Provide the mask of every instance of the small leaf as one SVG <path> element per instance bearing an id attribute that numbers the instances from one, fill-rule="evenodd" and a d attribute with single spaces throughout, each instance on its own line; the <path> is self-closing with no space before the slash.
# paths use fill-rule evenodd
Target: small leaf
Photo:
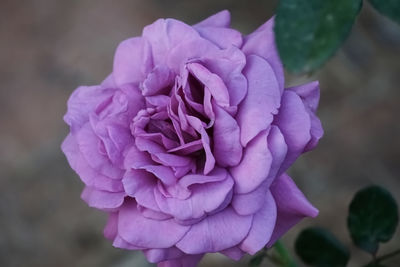
<path id="1" fill-rule="evenodd" d="M 379 242 L 386 242 L 390 240 L 395 232 L 399 220 L 398 209 L 396 202 L 392 195 L 384 188 L 377 186 L 369 186 L 357 192 L 352 201 L 349 208 L 349 214 L 347 222 L 348 226 L 353 242 L 360 248 L 372 254 L 376 254 L 379 246 Z"/>
<path id="2" fill-rule="evenodd" d="M 249 263 L 249 266 L 252 267 L 256 267 L 260 266 L 263 260 L 264 260 L 265 254 L 264 252 L 256 254 L 254 257 L 252 257 Z"/>
<path id="3" fill-rule="evenodd" d="M 397 22 L 398 23 L 400 23 L 400 1 L 398 0 L 369 0 L 376 10 L 377 10 L 382 14 Z"/>
<path id="4" fill-rule="evenodd" d="M 295 73 L 301 73 L 310 72 L 318 68 L 333 55 L 347 37 L 362 6 L 362 0 L 281 0 L 278 6 L 275 25 L 275 32 L 277 45 L 281 59 L 288 70 Z"/>
<path id="5" fill-rule="evenodd" d="M 350 257 L 348 249 L 329 232 L 323 229 L 319 228 L 307 228 L 300 233 L 295 243 L 295 248 L 296 252 L 303 261 L 308 264 L 312 266 L 323 267 L 345 267 Z"/>

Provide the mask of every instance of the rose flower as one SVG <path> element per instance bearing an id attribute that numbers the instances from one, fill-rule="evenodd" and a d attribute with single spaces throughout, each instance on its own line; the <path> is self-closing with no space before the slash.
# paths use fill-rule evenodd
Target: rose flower
<path id="1" fill-rule="evenodd" d="M 90 206 L 109 213 L 109 219 L 104 231 L 105 236 L 113 241 L 114 247 L 143 251 L 149 261 L 164 266 L 195 266 L 205 253 L 219 252 L 237 261 L 246 253 L 254 254 L 265 246 L 271 246 L 283 234 L 305 216 L 315 217 L 318 212 L 306 199 L 285 171 L 301 154 L 314 148 L 323 133 L 319 119 L 315 115 L 319 99 L 319 88 L 316 82 L 285 89 L 283 69 L 275 45 L 272 19 L 246 37 L 230 27 L 230 15 L 228 11 L 222 11 L 193 26 L 173 19 L 160 19 L 143 29 L 142 36 L 123 41 L 116 50 L 112 73 L 99 86 L 83 86 L 75 89 L 68 102 L 68 110 L 63 120 L 70 126 L 70 133 L 61 146 L 71 166 L 86 185 L 81 196 Z"/>

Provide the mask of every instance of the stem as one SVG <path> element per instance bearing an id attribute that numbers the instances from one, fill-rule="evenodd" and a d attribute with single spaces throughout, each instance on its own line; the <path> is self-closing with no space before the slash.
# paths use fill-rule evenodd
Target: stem
<path id="1" fill-rule="evenodd" d="M 380 262 L 387 259 L 397 255 L 400 254 L 400 249 L 398 249 L 394 251 L 385 255 L 378 257 L 374 260 L 377 262 Z"/>
<path id="2" fill-rule="evenodd" d="M 282 267 L 297 267 L 297 266 L 294 260 L 282 242 L 278 240 L 273 247 L 278 255 L 278 257 L 281 261 L 282 263 Z"/>

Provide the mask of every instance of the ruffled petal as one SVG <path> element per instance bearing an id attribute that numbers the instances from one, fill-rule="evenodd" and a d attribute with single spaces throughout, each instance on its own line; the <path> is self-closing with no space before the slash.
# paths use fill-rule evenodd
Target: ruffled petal
<path id="1" fill-rule="evenodd" d="M 110 240 L 114 240 L 116 237 L 118 233 L 118 214 L 117 212 L 113 212 L 109 214 L 109 215 L 107 223 L 103 231 L 104 236 L 108 239 Z"/>
<path id="2" fill-rule="evenodd" d="M 202 37 L 212 42 L 218 46 L 223 49 L 225 49 L 231 46 L 241 47 L 243 41 L 241 33 L 233 29 L 220 27 L 197 27 L 196 29 Z"/>
<path id="3" fill-rule="evenodd" d="M 311 120 L 311 130 L 310 128 L 311 139 L 305 148 L 305 151 L 309 151 L 316 147 L 320 138 L 323 136 L 323 131 L 321 123 L 319 119 L 316 115 L 316 111 L 318 107 L 320 93 L 318 80 L 310 83 L 302 85 L 289 88 L 286 90 L 291 90 L 300 96 L 309 115 Z"/>
<path id="4" fill-rule="evenodd" d="M 196 63 L 190 63 L 186 65 L 191 74 L 192 73 L 194 77 L 200 81 L 207 88 L 204 90 L 209 90 L 216 103 L 222 107 L 226 107 L 229 106 L 229 94 L 228 90 L 226 86 L 219 76 L 211 72 L 206 68 L 200 64 Z"/>
<path id="5" fill-rule="evenodd" d="M 283 164 L 280 172 L 284 171 L 303 153 L 305 148 L 311 139 L 310 128 L 311 130 L 311 119 L 300 97 L 294 91 L 285 91 L 282 97 L 281 107 L 277 116 L 275 117 L 274 124 L 277 125 L 284 136 L 288 149 L 287 155 Z"/>
<path id="6" fill-rule="evenodd" d="M 234 184 L 232 178 L 228 175 L 225 174 L 225 179 L 221 181 L 205 183 L 191 186 L 191 196 L 185 199 L 180 199 L 173 197 L 165 197 L 162 193 L 155 189 L 155 195 L 157 203 L 161 210 L 165 213 L 170 214 L 180 221 L 184 221 L 194 219 L 198 219 L 219 209 L 221 205 L 226 204 L 226 197 L 230 200 L 232 189 Z"/>
<path id="7" fill-rule="evenodd" d="M 223 167 L 229 166 L 233 166 L 237 165 L 240 161 L 242 157 L 242 151 L 243 149 L 240 143 L 240 130 L 238 125 L 235 119 L 223 109 L 217 105 L 214 105 L 214 110 L 216 117 L 215 122 L 213 128 L 213 139 L 214 143 L 213 150 L 213 154 L 218 164 Z"/>
<path id="8" fill-rule="evenodd" d="M 242 72 L 246 64 L 246 58 L 242 51 L 238 47 L 230 46 L 229 48 L 221 50 L 222 49 L 217 50 L 213 53 L 207 54 L 201 56 L 201 61 L 203 65 L 213 73 L 217 74 L 224 82 L 229 92 L 230 106 L 236 106 L 243 100 L 247 93 L 247 80 Z"/>
<path id="9" fill-rule="evenodd" d="M 263 206 L 254 216 L 252 226 L 247 237 L 243 241 L 240 246 L 240 249 L 252 255 L 256 253 L 264 247 L 270 239 L 274 229 L 276 221 L 277 215 L 277 209 L 276 204 L 272 196 L 271 192 L 268 191 L 265 198 Z"/>
<path id="10" fill-rule="evenodd" d="M 91 207 L 99 209 L 106 211 L 110 211 L 114 210 L 122 205 L 124 201 L 125 193 L 123 192 L 112 192 L 96 190 L 96 189 L 89 187 L 85 187 L 81 195 L 81 198 Z"/>
<path id="11" fill-rule="evenodd" d="M 220 253 L 232 259 L 237 261 L 241 259 L 245 254 L 245 252 L 241 250 L 238 246 L 233 246 L 235 247 L 230 248 L 220 251 Z"/>
<path id="12" fill-rule="evenodd" d="M 230 25 L 231 16 L 229 11 L 227 10 L 223 10 L 213 15 L 198 23 L 194 25 L 195 28 L 200 27 L 229 27 Z"/>
<path id="13" fill-rule="evenodd" d="M 184 237 L 176 244 L 177 247 L 186 253 L 191 254 L 196 254 L 210 252 L 217 252 L 234 246 L 241 242 L 247 235 L 252 223 L 252 216 L 241 216 L 235 213 L 232 208 L 228 207 L 222 211 L 213 215 L 209 216 L 196 224 L 194 224 Z"/>
<path id="14" fill-rule="evenodd" d="M 248 81 L 248 90 L 247 95 L 240 105 L 237 116 L 237 120 L 241 130 L 241 144 L 245 147 L 247 143 L 263 130 L 267 129 L 270 125 L 273 119 L 273 115 L 277 113 L 280 105 L 281 97 L 278 84 L 273 70 L 267 61 L 258 56 L 250 55 L 248 58 L 247 64 L 244 70 L 244 74 Z"/>
<path id="15" fill-rule="evenodd" d="M 297 187 L 293 180 L 286 174 L 282 174 L 271 186 L 271 191 L 276 203 L 277 207 L 277 219 L 275 228 L 271 238 L 267 245 L 269 247 L 273 245 L 277 240 L 293 226 L 305 217 L 316 217 L 318 214 L 318 210 L 310 204 L 301 191 Z"/>
<path id="16" fill-rule="evenodd" d="M 88 122 L 90 114 L 94 112 L 99 104 L 108 99 L 115 93 L 115 89 L 105 89 L 100 86 L 80 86 L 72 93 L 68 101 L 67 105 L 68 107 L 67 112 L 64 117 L 64 121 L 71 127 L 71 131 L 74 132 L 76 131 Z"/>
<path id="17" fill-rule="evenodd" d="M 244 151 L 244 154 L 242 160 L 239 165 L 231 168 L 230 172 L 235 181 L 235 192 L 241 194 L 249 193 L 257 188 L 268 176 L 273 158 L 268 148 L 267 138 L 268 134 L 268 131 L 263 131 L 255 138 L 248 144 Z"/>
<path id="18" fill-rule="evenodd" d="M 153 61 L 155 65 L 166 65 L 168 55 L 170 54 L 171 50 L 180 44 L 188 42 L 192 40 L 199 39 L 201 38 L 195 29 L 188 25 L 180 21 L 173 19 L 160 19 L 145 27 L 142 34 L 143 38 L 149 42 L 151 46 L 151 50 L 153 57 Z"/>
<path id="19" fill-rule="evenodd" d="M 265 59 L 271 65 L 277 79 L 280 91 L 283 92 L 284 88 L 284 73 L 283 66 L 278 53 L 275 42 L 275 36 L 273 28 L 274 26 L 274 18 L 273 17 L 255 31 L 249 35 L 244 39 L 244 43 L 242 47 L 242 51 L 247 55 L 257 55 Z"/>
<path id="20" fill-rule="evenodd" d="M 158 263 L 164 261 L 177 259 L 182 258 L 185 254 L 180 250 L 174 246 L 173 247 L 160 249 L 148 249 L 143 251 L 148 261 L 154 263 Z"/>
<path id="21" fill-rule="evenodd" d="M 114 165 L 105 154 L 100 151 L 99 147 L 100 143 L 100 139 L 96 135 L 91 127 L 92 126 L 88 123 L 81 127 L 75 136 L 80 151 L 90 167 L 102 174 L 114 179 L 121 179 L 123 175 L 123 170 Z"/>
<path id="22" fill-rule="evenodd" d="M 144 38 L 139 37 L 135 37 L 121 42 L 116 51 L 114 59 L 113 74 L 115 82 L 118 86 L 131 83 L 137 84 L 144 80 L 149 72 L 152 70 L 153 66 L 151 51 L 151 47 L 148 41 Z"/>
<path id="23" fill-rule="evenodd" d="M 182 238 L 191 227 L 177 224 L 173 219 L 159 221 L 150 219 L 143 217 L 137 209 L 136 204 L 134 201 L 127 202 L 120 208 L 118 226 L 118 232 L 121 237 L 128 242 L 133 245 L 146 248 L 167 248 L 172 246 Z"/>

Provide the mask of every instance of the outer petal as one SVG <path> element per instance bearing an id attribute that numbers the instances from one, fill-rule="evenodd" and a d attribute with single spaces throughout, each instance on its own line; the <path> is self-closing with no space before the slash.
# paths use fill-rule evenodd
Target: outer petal
<path id="1" fill-rule="evenodd" d="M 119 207 L 123 204 L 124 200 L 125 194 L 124 192 L 112 192 L 96 190 L 96 189 L 89 187 L 85 187 L 81 195 L 81 198 L 91 207 L 107 211 L 112 210 Z"/>
<path id="2" fill-rule="evenodd" d="M 249 215 L 254 214 L 260 210 L 265 204 L 265 200 L 267 193 L 269 190 L 269 181 L 265 180 L 264 182 L 254 190 L 248 193 L 242 194 L 234 194 L 232 201 L 232 206 L 238 214 L 243 215 Z"/>
<path id="3" fill-rule="evenodd" d="M 272 68 L 265 60 L 257 56 L 252 55 L 248 57 L 247 65 L 244 70 L 244 74 L 248 81 L 248 91 L 247 96 L 240 105 L 238 111 L 237 118 L 241 131 L 241 144 L 245 147 L 247 143 L 263 130 L 267 129 L 270 125 L 273 119 L 273 114 L 276 114 L 280 105 L 280 94 L 279 87 Z"/>
<path id="4" fill-rule="evenodd" d="M 319 101 L 320 93 L 318 80 L 310 83 L 294 87 L 287 89 L 294 92 L 300 96 L 309 115 L 311 120 L 311 130 L 310 128 L 311 139 L 305 148 L 305 152 L 306 151 L 312 150 L 317 144 L 319 140 L 323 135 L 323 131 L 321 123 L 319 119 L 315 113 L 317 109 Z"/>
<path id="5" fill-rule="evenodd" d="M 235 247 L 229 248 L 221 251 L 219 252 L 226 256 L 232 259 L 237 261 L 241 259 L 244 256 L 245 252 L 241 250 L 238 246 L 233 246 Z"/>
<path id="6" fill-rule="evenodd" d="M 234 246 L 241 242 L 247 235 L 251 226 L 252 220 L 252 216 L 241 216 L 235 213 L 232 208 L 228 207 L 222 211 L 206 218 L 200 222 L 193 225 L 187 234 L 175 245 L 180 249 L 186 253 L 191 254 L 198 254 L 208 252 L 217 252 Z"/>
<path id="7" fill-rule="evenodd" d="M 121 237 L 132 245 L 148 248 L 167 248 L 172 246 L 182 238 L 191 227 L 177 224 L 173 219 L 165 220 L 161 221 L 153 220 L 143 217 L 137 209 L 136 204 L 133 200 L 124 204 L 121 208 L 119 213 L 118 232 Z"/>
<path id="8" fill-rule="evenodd" d="M 254 54 L 260 56 L 269 62 L 273 69 L 278 81 L 280 91 L 283 92 L 284 86 L 284 73 L 282 64 L 280 60 L 278 52 L 276 47 L 273 27 L 274 25 L 274 17 L 264 24 L 251 34 L 245 38 L 242 50 L 246 55 L 250 55 Z"/>
<path id="9" fill-rule="evenodd" d="M 167 57 L 170 53 L 171 49 L 174 49 L 177 45 L 188 42 L 192 40 L 199 39 L 200 37 L 196 30 L 195 30 L 190 26 L 180 21 L 172 19 L 159 19 L 152 24 L 144 27 L 142 37 L 149 41 L 153 57 L 153 61 L 155 65 L 165 65 Z"/>
<path id="10" fill-rule="evenodd" d="M 220 47 L 220 48 L 225 49 L 231 46 L 241 47 L 242 43 L 242 37 L 241 33 L 233 29 L 228 28 L 216 27 L 196 27 L 197 31 L 199 32 L 202 37 L 212 42 Z"/>
<path id="11" fill-rule="evenodd" d="M 231 168 L 230 171 L 235 181 L 235 192 L 241 194 L 249 193 L 257 188 L 268 176 L 273 158 L 268 148 L 267 138 L 268 134 L 268 131 L 263 131 L 255 138 L 249 143 L 244 152 L 243 158 L 239 165 Z"/>
<path id="12" fill-rule="evenodd" d="M 177 259 L 182 258 L 185 254 L 180 250 L 174 246 L 173 247 L 161 249 L 150 249 L 144 250 L 144 253 L 146 257 L 149 262 L 156 263 L 164 261 Z"/>
<path id="13" fill-rule="evenodd" d="M 271 189 L 272 194 L 276 202 L 277 208 L 277 219 L 275 228 L 270 241 L 268 242 L 267 246 L 272 246 L 275 242 L 277 240 L 294 225 L 298 223 L 302 219 L 305 217 L 316 217 L 318 214 L 318 210 L 310 204 L 301 191 L 297 187 L 291 178 L 287 174 L 283 174 L 272 184 Z"/>
<path id="14" fill-rule="evenodd" d="M 149 44 L 146 39 L 139 37 L 128 39 L 122 42 L 118 47 L 115 54 L 114 61 L 113 74 L 115 81 L 118 86 L 125 84 L 132 83 L 137 84 L 145 79 L 148 73 L 152 70 L 153 66 L 151 51 L 151 48 Z"/>
<path id="15" fill-rule="evenodd" d="M 103 232 L 105 237 L 110 240 L 114 240 L 116 237 L 118 233 L 118 228 L 117 230 L 118 224 L 118 213 L 116 212 L 114 213 L 110 213 L 108 219 L 108 220 Z"/>
<path id="16" fill-rule="evenodd" d="M 68 108 L 67 112 L 64 117 L 64 121 L 71 127 L 71 131 L 75 131 L 84 125 L 89 119 L 89 114 L 95 111 L 96 107 L 101 103 L 112 96 L 116 89 L 104 89 L 100 86 L 80 86 L 73 92 L 69 99 L 67 104 Z"/>
<path id="17" fill-rule="evenodd" d="M 231 16 L 229 11 L 228 10 L 224 10 L 217 13 L 194 25 L 195 28 L 200 27 L 229 27 L 230 25 Z"/>
<path id="18" fill-rule="evenodd" d="M 274 124 L 277 125 L 283 134 L 288 147 L 288 152 L 284 163 L 281 168 L 281 172 L 285 171 L 297 158 L 304 150 L 306 146 L 311 139 L 310 128 L 311 130 L 311 119 L 300 97 L 292 91 L 285 91 L 282 98 L 281 108 L 280 108 L 279 113 L 275 118 Z"/>
<path id="19" fill-rule="evenodd" d="M 100 140 L 95 134 L 89 123 L 86 123 L 76 134 L 76 140 L 82 155 L 90 166 L 95 170 L 102 174 L 114 179 L 122 179 L 123 171 L 111 163 L 108 157 L 102 153 L 99 149 Z"/>
<path id="20" fill-rule="evenodd" d="M 277 208 L 273 197 L 272 196 L 271 192 L 267 192 L 263 207 L 261 210 L 254 215 L 253 222 L 252 226 L 248 235 L 243 241 L 240 246 L 240 249 L 253 255 L 265 246 L 270 239 L 274 229 L 276 221 L 277 215 Z"/>

